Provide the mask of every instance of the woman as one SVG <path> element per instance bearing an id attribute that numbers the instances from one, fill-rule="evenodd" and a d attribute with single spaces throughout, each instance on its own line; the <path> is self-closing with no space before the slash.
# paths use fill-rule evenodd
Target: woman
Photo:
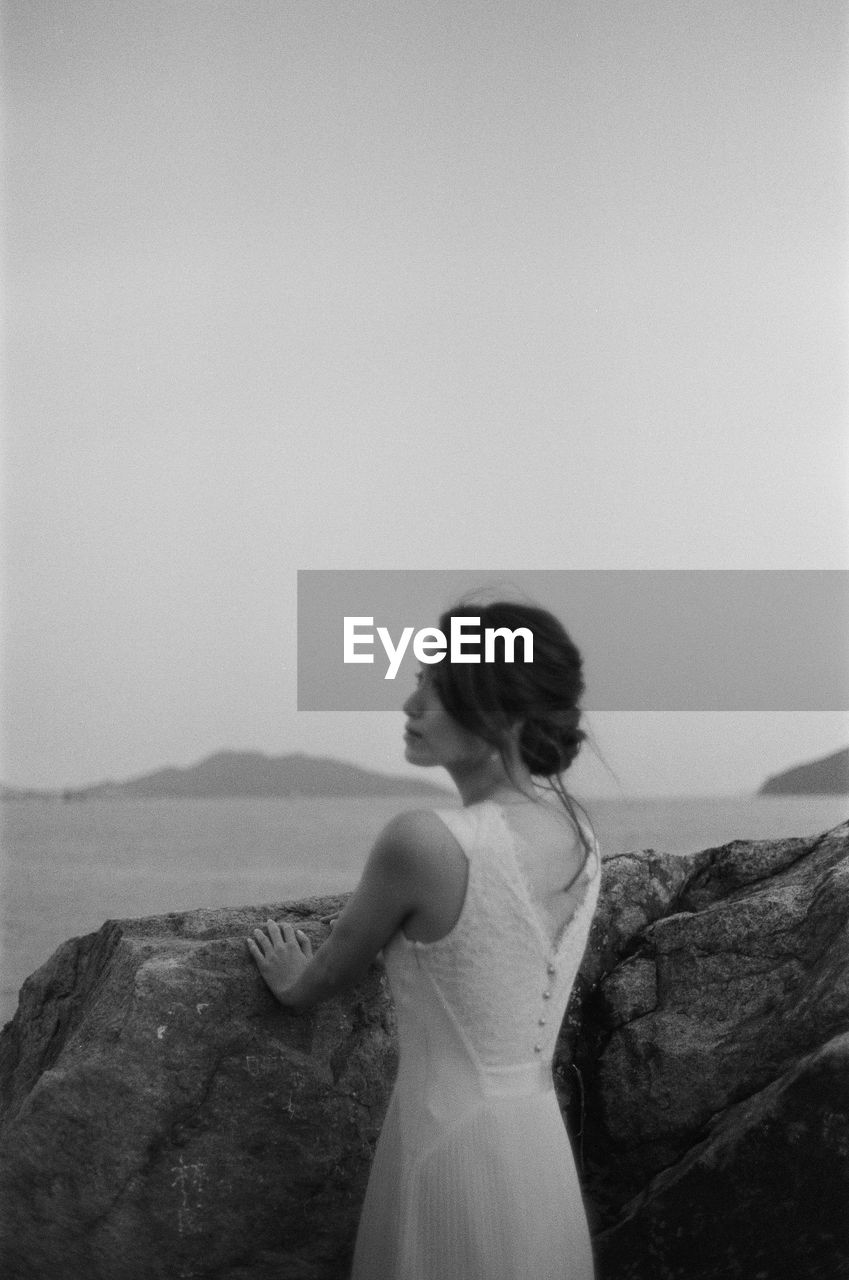
<path id="1" fill-rule="evenodd" d="M 420 670 L 416 689 L 406 703 L 406 757 L 412 764 L 445 766 L 459 790 L 463 809 L 405 812 L 391 821 L 378 839 L 359 883 L 326 943 L 313 956 L 306 936 L 288 924 L 256 931 L 248 946 L 266 983 L 285 1008 L 305 1010 L 357 980 L 382 948 L 399 1022 L 400 1064 L 369 1181 L 354 1257 L 353 1280 L 591 1280 L 593 1273 L 589 1236 L 574 1161 L 553 1088 L 551 1065 L 557 1035 L 587 939 L 600 881 L 598 847 L 559 779 L 580 749 L 581 656 L 560 624 L 549 612 L 526 605 L 502 603 L 473 607 L 483 629 L 528 627 L 533 633 L 533 661 L 507 662 L 497 647 L 495 663 L 440 663 Z M 457 608 L 440 618 L 440 629 L 447 635 L 452 614 L 466 616 Z M 534 784 L 548 778 L 548 797 Z"/>

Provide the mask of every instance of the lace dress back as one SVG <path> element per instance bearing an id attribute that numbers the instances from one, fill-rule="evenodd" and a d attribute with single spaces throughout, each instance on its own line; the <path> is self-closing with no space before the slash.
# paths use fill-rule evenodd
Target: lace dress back
<path id="1" fill-rule="evenodd" d="M 468 859 L 468 883 L 461 913 L 451 932 L 434 942 L 413 941 L 399 931 L 385 950 L 386 966 L 398 1018 L 399 1070 L 375 1156 L 358 1234 L 351 1280 L 592 1280 L 593 1270 L 588 1230 L 573 1157 L 554 1091 L 551 1069 L 555 1043 L 586 944 L 599 889 L 599 856 L 595 842 L 573 889 L 577 906 L 553 938 L 522 872 L 519 843 L 502 808 L 487 802 L 458 810 L 437 811 Z"/>

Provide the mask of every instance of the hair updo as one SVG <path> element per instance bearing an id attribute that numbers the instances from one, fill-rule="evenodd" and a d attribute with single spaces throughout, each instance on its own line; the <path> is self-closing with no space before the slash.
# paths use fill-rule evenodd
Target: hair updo
<path id="1" fill-rule="evenodd" d="M 450 631 L 451 617 L 479 616 L 481 633 L 488 629 L 525 627 L 533 634 L 533 662 L 505 661 L 505 641 L 496 636 L 493 662 L 467 663 L 441 662 L 432 668 L 433 685 L 447 713 L 465 728 L 502 750 L 507 734 L 518 721 L 522 725 L 518 742 L 520 756 L 532 776 L 554 780 L 567 770 L 578 753 L 586 735 L 580 727 L 579 701 L 584 691 L 581 655 L 558 619 L 542 608 L 520 603 L 498 602 L 486 605 L 469 604 L 450 609 L 441 616 L 438 625 L 445 635 Z M 516 651 L 521 653 L 522 637 L 516 639 Z M 470 641 L 464 641 L 465 650 L 474 651 Z"/>
<path id="2" fill-rule="evenodd" d="M 518 722 L 521 726 L 518 742 L 520 757 L 533 777 L 545 779 L 548 789 L 555 793 L 570 817 L 588 858 L 593 849 L 585 827 L 576 814 L 577 807 L 590 822 L 587 813 L 567 792 L 561 777 L 575 759 L 586 736 L 579 724 L 581 715 L 579 701 L 584 691 L 581 654 L 556 616 L 537 606 L 508 602 L 479 605 L 470 602 L 447 611 L 439 618 L 439 629 L 448 635 L 452 617 L 480 616 L 481 636 L 487 628 L 529 629 L 533 636 L 533 662 L 505 661 L 505 641 L 496 637 L 493 662 L 455 663 L 445 660 L 431 668 L 433 685 L 446 712 L 463 727 L 497 748 L 509 776 L 511 768 L 506 746 L 509 733 Z M 471 639 L 464 641 L 464 651 L 473 652 Z M 516 639 L 516 649 L 524 641 Z"/>
<path id="3" fill-rule="evenodd" d="M 533 776 L 550 777 L 561 774 L 567 770 L 577 755 L 585 738 L 585 732 L 577 726 L 581 712 L 576 708 L 558 713 L 552 712 L 542 720 L 526 719 L 520 732 L 519 745 L 521 757 Z"/>

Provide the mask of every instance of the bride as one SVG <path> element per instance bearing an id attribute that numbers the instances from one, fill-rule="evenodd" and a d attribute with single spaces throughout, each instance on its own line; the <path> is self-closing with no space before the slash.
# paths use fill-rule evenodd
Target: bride
<path id="1" fill-rule="evenodd" d="M 503 602 L 474 607 L 483 627 L 532 630 L 533 661 L 509 661 L 503 649 L 491 662 L 443 662 L 420 669 L 415 690 L 405 703 L 405 756 L 413 764 L 445 767 L 456 786 L 463 808 L 406 812 L 391 820 L 376 841 L 360 881 L 327 940 L 314 954 L 302 931 L 270 921 L 247 942 L 264 982 L 285 1009 L 301 1013 L 357 981 L 382 949 L 398 1018 L 400 1065 L 375 1156 L 357 1236 L 351 1280 L 592 1280 L 593 1266 L 587 1223 L 571 1148 L 555 1097 L 551 1069 L 557 1035 L 587 940 L 600 882 L 600 856 L 590 825 L 561 782 L 582 743 L 579 702 L 583 689 L 581 656 L 557 618 L 535 606 Z M 443 633 L 463 611 L 455 609 L 439 618 Z"/>

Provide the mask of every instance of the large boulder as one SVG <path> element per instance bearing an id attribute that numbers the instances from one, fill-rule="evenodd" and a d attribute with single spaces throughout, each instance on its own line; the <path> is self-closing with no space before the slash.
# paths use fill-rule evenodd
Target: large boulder
<path id="1" fill-rule="evenodd" d="M 849 824 L 819 838 L 735 843 L 678 860 L 685 873 L 665 907 L 626 939 L 618 933 L 616 896 L 623 881 L 640 874 L 613 861 L 608 870 L 612 887 L 595 923 L 604 945 L 616 947 L 616 964 L 603 964 L 582 1009 L 583 1036 L 575 1060 L 586 1064 L 587 1088 L 583 1142 L 587 1157 L 586 1182 L 600 1229 L 595 1242 L 602 1276 L 620 1280 L 827 1280 L 849 1276 Z M 641 872 L 652 865 L 652 857 L 638 857 Z"/>
<path id="2" fill-rule="evenodd" d="M 269 995 L 246 951 L 245 935 L 270 916 L 296 918 L 317 946 L 329 930 L 321 918 L 341 908 L 342 900 L 319 899 L 247 910 L 214 910 L 108 923 L 96 934 L 66 943 L 23 987 L 18 1012 L 0 1040 L 0 1101 L 3 1111 L 0 1201 L 5 1207 L 0 1272 L 7 1280 L 172 1280 L 199 1276 L 275 1280 L 343 1276 L 395 1063 L 392 1013 L 383 977 L 376 968 L 350 997 L 329 1002 L 309 1017 L 286 1014 Z"/>
<path id="3" fill-rule="evenodd" d="M 8 1280 L 191 1280 L 342 1280 L 396 1059 L 392 1010 L 379 964 L 357 990 L 301 1017 L 284 1013 L 267 993 L 247 954 L 244 937 L 269 916 L 294 918 L 319 944 L 342 900 L 322 899 L 250 909 L 201 911 L 106 924 L 98 933 L 68 942 L 24 985 L 17 1015 L 0 1036 L 0 1202 L 4 1207 L 1 1271 Z M 582 1169 L 602 1280 L 839 1280 L 849 1267 L 849 824 L 820 838 L 733 844 L 684 857 L 648 851 L 610 858 L 584 965 L 560 1037 L 554 1075 Z"/>

